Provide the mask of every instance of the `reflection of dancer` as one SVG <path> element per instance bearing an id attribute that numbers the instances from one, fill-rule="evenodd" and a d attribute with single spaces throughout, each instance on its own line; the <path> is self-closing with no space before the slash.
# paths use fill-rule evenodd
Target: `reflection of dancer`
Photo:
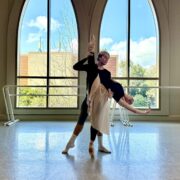
<path id="1" fill-rule="evenodd" d="M 135 113 L 140 114 L 146 114 L 150 112 L 150 110 L 144 111 L 138 110 L 131 106 L 133 99 L 132 97 L 124 93 L 124 91 L 121 85 L 111 79 L 111 75 L 109 71 L 105 69 L 104 68 L 103 66 L 107 64 L 110 57 L 109 53 L 105 51 L 99 52 L 97 60 L 97 64 L 95 64 L 94 55 L 94 42 L 90 41 L 88 49 L 89 53 L 88 57 L 76 63 L 73 67 L 75 70 L 82 71 L 86 71 L 87 73 L 87 83 L 88 93 L 91 94 L 91 88 L 94 82 L 98 80 L 97 78 L 99 78 L 99 83 L 103 85 L 102 87 L 104 87 L 106 96 L 105 94 L 104 100 L 107 100 L 107 95 L 112 95 L 118 104 Z M 86 97 L 82 104 L 81 108 L 81 112 L 78 123 L 77 124 L 75 128 L 72 136 L 67 144 L 65 150 L 61 153 L 67 153 L 69 149 L 70 148 L 74 147 L 74 143 L 76 138 L 81 131 L 83 127 L 85 121 L 88 115 L 87 110 L 88 110 L 87 101 L 87 97 Z M 89 147 L 89 151 L 92 157 L 94 156 L 94 152 L 93 143 L 97 134 L 99 134 L 98 139 L 99 151 L 107 153 L 111 153 L 102 145 L 102 134 L 98 132 L 99 131 L 91 126 L 91 139 Z M 95 115 L 101 116 L 102 115 L 98 115 L 98 111 Z M 105 107 L 101 103 L 101 107 Z M 102 123 L 99 127 L 103 127 Z M 99 98 L 95 98 L 96 101 Z M 84 63 L 88 62 L 88 64 Z"/>

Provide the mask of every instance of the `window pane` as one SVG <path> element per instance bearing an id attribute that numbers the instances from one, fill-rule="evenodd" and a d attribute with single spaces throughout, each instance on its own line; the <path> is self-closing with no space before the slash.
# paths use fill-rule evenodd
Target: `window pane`
<path id="1" fill-rule="evenodd" d="M 27 1 L 24 7 L 20 22 L 19 30 L 18 49 L 18 56 L 17 75 L 20 76 L 46 76 L 47 72 L 47 18 L 47 0 L 29 0 L 31 1 Z M 41 4 L 41 6 L 37 6 L 37 4 Z"/>
<path id="2" fill-rule="evenodd" d="M 45 95 L 46 93 L 46 88 L 44 87 L 18 87 L 16 93 L 21 95 L 22 96 L 17 96 L 16 101 L 16 107 L 22 107 L 26 108 L 33 107 L 45 107 L 46 105 L 46 96 L 36 96 L 37 95 L 43 94 Z M 42 79 L 26 78 L 18 78 L 17 80 L 17 84 L 20 86 L 46 86 L 46 79 Z M 29 96 L 32 95 L 34 96 Z"/>
<path id="3" fill-rule="evenodd" d="M 44 86 L 48 84 L 46 82 L 47 80 L 46 79 L 34 78 L 18 78 L 17 80 L 17 84 L 23 86 L 42 86 L 40 85 Z"/>
<path id="4" fill-rule="evenodd" d="M 134 97 L 134 101 L 133 105 L 136 107 L 141 108 L 147 108 L 149 106 L 154 109 L 160 108 L 159 107 L 159 90 L 158 85 L 159 87 L 159 81 L 157 80 L 131 80 L 130 82 L 130 86 L 135 87 L 129 89 L 130 94 Z"/>
<path id="5" fill-rule="evenodd" d="M 111 59 L 110 59 L 106 68 L 112 73 L 112 77 L 127 77 L 127 4 L 128 0 L 109 0 L 106 5 L 103 17 L 101 26 L 100 39 L 100 49 L 109 51 L 111 55 Z"/>
<path id="6" fill-rule="evenodd" d="M 17 104 L 16 102 L 17 107 L 29 108 L 36 107 L 36 108 L 40 107 L 38 108 L 42 107 L 40 108 L 46 107 L 46 88 L 38 87 L 18 87 L 17 90 L 17 94 L 21 95 L 19 96 L 17 96 Z"/>
<path id="7" fill-rule="evenodd" d="M 73 71 L 73 66 L 77 60 L 78 58 L 75 56 L 70 52 L 51 52 L 50 71 L 50 76 L 52 77 L 56 76 L 67 77 L 76 77 L 78 76 L 78 72 L 74 70 Z"/>
<path id="8" fill-rule="evenodd" d="M 156 20 L 154 15 L 152 11 L 152 8 L 148 2 L 148 0 L 131 0 L 131 21 L 130 28 L 131 26 L 130 34 L 131 38 L 130 45 L 130 76 L 133 77 L 158 77 L 159 75 L 159 64 L 157 50 L 158 40 L 157 33 Z"/>
<path id="9" fill-rule="evenodd" d="M 17 107 L 48 107 L 46 106 L 55 107 L 77 107 L 77 97 L 78 87 L 68 89 L 65 88 L 60 90 L 51 88 L 48 90 L 49 86 L 78 86 L 78 72 L 73 70 L 74 63 L 77 62 L 78 52 L 78 43 L 77 41 L 78 37 L 76 20 L 73 7 L 70 0 L 50 0 L 52 1 L 44 0 L 30 0 L 25 3 L 19 26 L 18 43 L 18 52 L 19 56 L 17 64 L 17 85 L 30 86 L 38 86 L 42 85 L 48 87 L 18 87 L 17 92 L 19 95 L 16 100 Z M 47 97 L 46 92 L 58 95 L 56 96 Z M 68 93 L 75 93 L 72 98 Z M 49 19 L 47 13 L 49 9 L 50 16 Z M 57 96 L 63 92 L 64 96 Z M 67 79 L 66 77 L 74 77 L 71 79 Z M 69 104 L 73 99 L 72 105 Z M 60 79 L 51 79 L 55 77 Z M 41 6 L 37 6 L 37 4 L 41 4 Z M 48 45 L 50 45 L 50 49 L 48 49 Z M 49 58 L 46 57 L 50 54 Z M 48 103 L 45 101 L 48 99 Z M 60 78 L 65 77 L 65 79 Z M 62 98 L 60 102 L 59 101 Z"/>
<path id="10" fill-rule="evenodd" d="M 59 107 L 63 108 L 66 107 L 77 108 L 77 99 L 78 93 L 77 88 L 67 87 L 63 88 L 65 87 L 58 87 L 56 88 L 50 88 L 50 95 L 58 95 L 56 96 L 49 96 L 49 107 Z"/>
<path id="11" fill-rule="evenodd" d="M 50 88 L 50 93 L 53 94 L 66 95 L 66 94 L 70 95 L 74 94 L 76 96 L 50 96 L 49 99 L 50 100 L 49 103 L 50 103 L 49 107 L 62 107 L 62 108 L 66 107 L 70 107 L 77 108 L 78 98 L 78 88 L 76 87 L 77 88 L 69 87 L 68 89 L 68 86 L 78 86 L 78 80 L 76 79 L 52 79 L 54 80 L 50 80 L 50 85 L 53 86 L 66 86 L 67 88 L 62 87 L 54 88 Z"/>
<path id="12" fill-rule="evenodd" d="M 66 87 L 71 86 L 78 86 L 78 80 L 76 79 L 51 79 L 50 81 L 50 85 L 53 86 L 68 86 Z"/>
<path id="13" fill-rule="evenodd" d="M 50 30 L 51 35 L 50 42 L 51 46 L 50 61 L 50 76 L 72 77 L 77 77 L 78 75 L 77 71 L 74 71 L 72 67 L 75 62 L 77 61 L 78 57 L 78 42 L 77 25 L 73 8 L 70 0 L 51 0 L 51 32 Z"/>

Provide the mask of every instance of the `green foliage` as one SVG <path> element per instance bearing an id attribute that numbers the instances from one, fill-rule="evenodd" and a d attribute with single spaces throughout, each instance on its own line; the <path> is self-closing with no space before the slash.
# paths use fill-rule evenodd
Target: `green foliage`
<path id="1" fill-rule="evenodd" d="M 139 64 L 135 64 L 131 62 L 130 69 L 130 73 L 131 77 L 144 77 L 146 71 L 145 68 L 144 68 L 140 65 Z"/>
<path id="2" fill-rule="evenodd" d="M 18 106 L 21 107 L 44 107 L 45 105 L 46 100 L 46 96 L 38 96 L 38 95 L 39 94 L 45 94 L 45 90 L 43 93 L 43 90 L 38 88 L 22 88 L 19 90 L 19 94 L 23 95 L 25 96 L 19 96 L 18 102 Z M 37 96 L 34 96 L 35 95 L 37 95 Z M 32 95 L 33 95 L 32 97 L 31 95 Z M 26 96 L 27 95 L 29 96 Z"/>
<path id="3" fill-rule="evenodd" d="M 18 107 L 46 107 L 46 96 L 38 96 L 41 95 L 46 95 L 46 90 L 41 88 L 20 88 L 18 94 L 21 94 L 21 96 L 18 96 L 17 103 L 18 101 Z M 77 96 L 49 96 L 49 107 L 71 107 L 76 107 L 77 105 Z M 51 88 L 50 93 L 51 95 L 70 94 L 76 93 L 74 89 L 72 88 Z M 32 95 L 34 96 L 31 96 Z"/>
<path id="4" fill-rule="evenodd" d="M 138 94 L 134 97 L 134 101 L 133 105 L 136 107 L 147 107 L 148 105 L 147 98 L 146 98 L 140 94 Z"/>

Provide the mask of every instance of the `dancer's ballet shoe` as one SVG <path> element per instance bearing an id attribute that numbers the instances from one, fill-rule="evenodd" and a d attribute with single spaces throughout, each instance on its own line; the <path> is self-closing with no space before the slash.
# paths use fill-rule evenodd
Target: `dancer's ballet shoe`
<path id="1" fill-rule="evenodd" d="M 66 147 L 62 152 L 62 154 L 68 154 L 69 149 L 74 147 L 75 146 L 74 143 L 69 142 L 66 146 Z"/>
<path id="2" fill-rule="evenodd" d="M 94 159 L 94 149 L 93 144 L 89 144 L 89 153 L 92 159 Z"/>
<path id="3" fill-rule="evenodd" d="M 102 146 L 98 148 L 98 151 L 104 153 L 110 154 L 112 152 L 110 151 L 103 146 Z"/>

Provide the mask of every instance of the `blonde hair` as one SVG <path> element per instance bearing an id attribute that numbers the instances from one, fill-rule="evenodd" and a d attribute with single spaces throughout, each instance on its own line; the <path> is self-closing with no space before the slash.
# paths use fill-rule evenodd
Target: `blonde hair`
<path id="1" fill-rule="evenodd" d="M 104 55 L 107 55 L 110 59 L 110 54 L 106 51 L 100 51 L 98 55 L 97 60 L 100 60 L 98 59 Z"/>

